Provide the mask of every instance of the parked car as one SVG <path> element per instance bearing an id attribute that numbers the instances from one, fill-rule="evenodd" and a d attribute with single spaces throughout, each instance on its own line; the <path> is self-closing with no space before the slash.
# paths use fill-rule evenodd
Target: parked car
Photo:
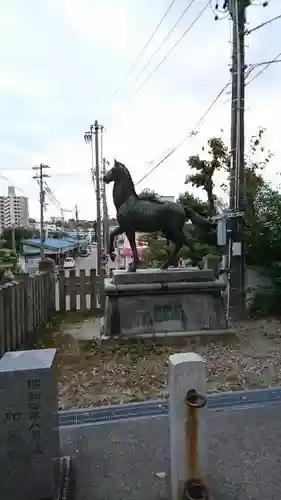
<path id="1" fill-rule="evenodd" d="M 74 269 L 75 267 L 75 260 L 71 257 L 66 257 L 64 261 L 63 268 L 66 269 Z"/>
<path id="2" fill-rule="evenodd" d="M 89 249 L 81 249 L 79 253 L 80 256 L 83 257 L 87 257 L 91 254 L 90 253 Z"/>

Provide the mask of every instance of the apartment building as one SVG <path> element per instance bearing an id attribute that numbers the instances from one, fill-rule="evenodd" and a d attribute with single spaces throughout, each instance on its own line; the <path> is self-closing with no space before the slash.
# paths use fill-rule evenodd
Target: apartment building
<path id="1" fill-rule="evenodd" d="M 29 215 L 28 206 L 28 198 L 23 196 L 16 196 L 15 192 L 15 188 L 12 186 L 8 186 L 8 196 L 0 196 L 0 231 L 6 228 L 10 228 L 13 224 L 17 227 L 23 227 L 28 226 Z"/>

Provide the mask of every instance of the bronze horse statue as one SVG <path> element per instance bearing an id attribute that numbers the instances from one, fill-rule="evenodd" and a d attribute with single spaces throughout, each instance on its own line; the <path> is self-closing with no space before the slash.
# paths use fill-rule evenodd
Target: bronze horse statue
<path id="1" fill-rule="evenodd" d="M 167 240 L 173 243 L 174 247 L 170 255 L 166 261 L 161 267 L 164 269 L 169 267 L 174 262 L 176 257 L 183 245 L 187 245 L 189 247 L 193 263 L 200 263 L 196 253 L 193 240 L 186 235 L 184 231 L 184 226 L 187 219 L 190 219 L 194 225 L 202 228 L 209 229 L 213 227 L 212 222 L 196 213 L 193 209 L 188 209 L 179 203 L 143 200 L 137 195 L 133 181 L 129 171 L 124 164 L 114 160 L 114 165 L 106 174 L 103 179 L 106 184 L 114 182 L 113 191 L 113 199 L 117 214 L 117 218 L 119 225 L 110 233 L 108 253 L 112 261 L 115 261 L 114 244 L 114 239 L 117 235 L 125 233 L 129 241 L 133 257 L 133 261 L 130 267 L 130 271 L 135 271 L 140 263 L 137 251 L 135 236 L 136 232 L 150 233 L 155 232 L 161 232 Z"/>

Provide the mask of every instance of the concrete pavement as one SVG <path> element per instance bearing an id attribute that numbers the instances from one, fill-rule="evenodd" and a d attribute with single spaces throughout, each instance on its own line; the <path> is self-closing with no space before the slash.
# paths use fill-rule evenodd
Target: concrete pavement
<path id="1" fill-rule="evenodd" d="M 153 417 L 130 418 L 119 421 L 102 420 L 94 424 L 60 427 L 60 434 L 63 454 L 75 456 L 77 471 L 77 500 L 144 500 L 170 500 L 169 455 L 169 422 L 167 417 Z M 281 404 L 273 406 L 259 407 L 209 411 L 208 420 L 209 476 L 205 479 L 210 491 L 210 500 L 276 500 L 281 496 L 280 475 L 281 452 L 280 443 L 281 432 L 280 428 Z"/>

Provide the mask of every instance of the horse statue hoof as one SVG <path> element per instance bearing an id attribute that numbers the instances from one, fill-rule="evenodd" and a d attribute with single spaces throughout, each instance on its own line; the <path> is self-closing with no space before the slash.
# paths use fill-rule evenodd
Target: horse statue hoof
<path id="1" fill-rule="evenodd" d="M 129 263 L 128 268 L 128 272 L 136 272 L 136 265 L 133 263 Z"/>

